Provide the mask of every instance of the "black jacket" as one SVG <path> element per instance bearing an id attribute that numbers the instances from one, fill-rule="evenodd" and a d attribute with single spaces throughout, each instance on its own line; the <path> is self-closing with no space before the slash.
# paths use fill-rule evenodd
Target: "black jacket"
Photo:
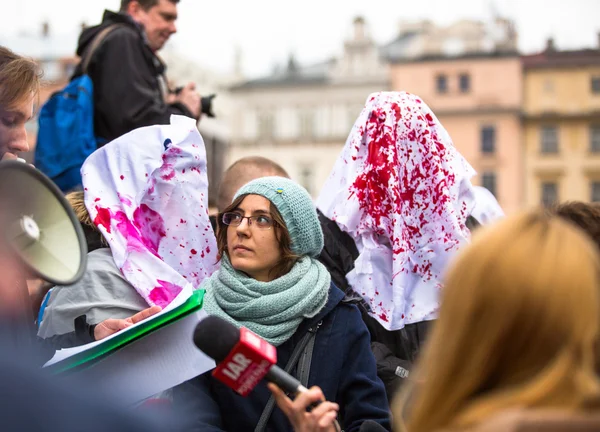
<path id="1" fill-rule="evenodd" d="M 137 24 L 127 15 L 112 12 L 107 10 L 100 25 L 85 29 L 80 36 L 76 55 L 82 56 L 86 54 L 96 36 L 106 27 L 113 24 L 120 24 L 109 33 L 95 52 L 88 66 L 88 73 L 94 85 L 94 121 L 95 133 L 101 145 L 139 127 L 160 124 L 169 124 L 171 113 L 193 117 L 190 111 L 180 103 L 169 105 L 165 103 L 159 77 L 165 73 L 165 66 L 147 44 L 143 28 Z M 76 68 L 74 77 L 82 74 L 81 65 Z"/>
<path id="2" fill-rule="evenodd" d="M 321 326 L 316 334 L 314 348 L 308 382 L 308 387 L 319 385 L 327 400 L 336 402 L 340 405 L 339 422 L 347 432 L 358 431 L 363 422 L 371 420 L 379 424 L 382 430 L 390 430 L 388 403 L 382 383 L 377 377 L 375 361 L 369 346 L 369 335 L 361 319 L 356 306 L 342 301 L 344 294 L 332 284 L 330 288 L 327 304 L 314 318 L 304 320 L 292 337 L 277 348 L 277 365 L 284 369 L 294 349 L 310 328 L 321 322 Z M 271 395 L 264 382 L 259 383 L 245 399 L 211 376 L 210 371 L 176 388 L 174 395 L 176 404 L 196 416 L 195 428 L 189 430 L 208 431 L 253 431 L 265 406 Z M 276 407 L 267 425 L 266 431 L 288 431 L 292 429 L 287 417 Z"/>
<path id="3" fill-rule="evenodd" d="M 346 233 L 341 230 L 337 224 L 318 211 L 319 220 L 324 234 L 324 248 L 317 259 L 328 269 L 334 283 L 345 291 L 347 301 L 351 299 L 357 302 L 363 318 L 371 336 L 371 348 L 377 361 L 378 375 L 383 381 L 390 400 L 403 383 L 412 369 L 412 365 L 416 360 L 430 325 L 429 321 L 410 324 L 399 330 L 393 331 L 386 330 L 380 323 L 369 314 L 369 307 L 358 294 L 354 293 L 346 280 L 346 276 L 354 267 L 354 262 L 359 254 L 353 239 Z"/>

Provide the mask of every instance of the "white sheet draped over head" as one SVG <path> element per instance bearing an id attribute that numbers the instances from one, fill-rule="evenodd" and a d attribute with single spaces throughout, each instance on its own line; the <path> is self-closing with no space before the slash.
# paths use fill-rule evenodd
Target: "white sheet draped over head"
<path id="1" fill-rule="evenodd" d="M 470 233 L 464 224 L 474 205 L 474 192 L 469 179 L 476 174 L 474 170 L 455 148 L 448 134 L 431 110 L 419 97 L 405 92 L 383 92 L 370 95 L 317 201 L 317 207 L 353 238 L 359 251 L 354 270 L 346 276 L 353 290 L 364 298 L 371 308 L 371 314 L 388 330 L 400 329 L 407 324 L 434 319 L 437 313 L 442 274 L 450 257 L 469 240 Z"/>
<path id="2" fill-rule="evenodd" d="M 115 262 L 127 280 L 150 305 L 166 306 L 186 287 L 195 289 L 216 269 L 217 253 L 216 240 L 208 218 L 208 183 L 205 147 L 194 120 L 180 116 L 172 116 L 170 125 L 152 126 L 140 128 L 120 137 L 94 152 L 83 165 L 82 174 L 86 206 L 92 219 L 109 243 Z"/>

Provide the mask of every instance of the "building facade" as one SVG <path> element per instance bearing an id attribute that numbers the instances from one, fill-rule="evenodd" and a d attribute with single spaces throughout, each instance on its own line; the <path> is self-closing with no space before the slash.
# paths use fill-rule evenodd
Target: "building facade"
<path id="1" fill-rule="evenodd" d="M 449 27 L 438 27 L 427 21 L 403 25 L 398 37 L 382 49 L 390 64 L 391 84 L 393 90 L 402 90 L 419 95 L 432 109 L 449 133 L 456 147 L 478 172 L 473 182 L 489 189 L 496 197 L 506 213 L 512 213 L 523 206 L 523 155 L 521 141 L 522 76 L 520 59 L 516 45 L 517 38 L 512 23 L 498 18 L 495 22 L 486 24 L 475 21 L 461 21 Z"/>
<path id="2" fill-rule="evenodd" d="M 598 48 L 574 51 L 558 51 L 554 44 L 551 39 L 542 53 L 523 57 L 524 89 L 524 114 L 523 118 L 525 165 L 525 189 L 526 205 L 533 206 L 540 204 L 549 205 L 554 202 L 571 200 L 590 201 L 600 201 L 600 39 Z"/>
<path id="3" fill-rule="evenodd" d="M 327 179 L 353 125 L 370 93 L 389 89 L 387 66 L 381 62 L 378 48 L 370 37 L 364 20 L 359 17 L 354 20 L 352 37 L 345 42 L 342 57 L 309 66 L 299 65 L 292 56 L 285 67 L 265 77 L 240 83 L 231 89 L 236 105 L 231 127 L 232 139 L 227 158 L 227 166 L 243 156 L 261 156 L 269 158 L 283 166 L 293 179 L 299 182 L 316 198 Z"/>

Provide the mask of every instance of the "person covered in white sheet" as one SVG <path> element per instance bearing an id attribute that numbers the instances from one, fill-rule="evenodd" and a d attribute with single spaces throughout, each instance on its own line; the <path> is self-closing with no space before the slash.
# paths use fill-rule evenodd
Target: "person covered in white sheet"
<path id="1" fill-rule="evenodd" d="M 40 335 L 48 336 L 65 330 L 75 315 L 89 314 L 94 321 L 101 320 L 106 316 L 127 315 L 131 309 L 153 306 L 167 307 L 182 291 L 192 292 L 216 269 L 216 241 L 208 217 L 208 184 L 204 143 L 192 120 L 184 117 L 173 117 L 171 125 L 152 126 L 135 130 L 100 148 L 87 159 L 82 168 L 85 205 L 95 228 L 102 236 L 108 248 L 91 252 L 88 271 L 80 283 L 67 287 L 57 287 L 52 294 L 40 328 Z M 111 272 L 106 273 L 106 267 L 114 266 Z M 144 141 L 144 146 L 139 146 L 139 141 Z"/>
<path id="2" fill-rule="evenodd" d="M 449 135 L 432 111 L 420 97 L 404 92 L 379 92 L 369 96 L 317 201 L 325 237 L 325 248 L 319 258 L 332 273 L 332 280 L 362 304 L 363 317 L 371 333 L 373 350 L 378 361 L 379 373 L 385 384 L 390 398 L 403 379 L 407 377 L 426 335 L 429 322 L 437 317 L 443 273 L 449 260 L 470 238 L 468 221 L 475 205 L 474 189 L 470 180 L 476 173 L 454 146 Z"/>

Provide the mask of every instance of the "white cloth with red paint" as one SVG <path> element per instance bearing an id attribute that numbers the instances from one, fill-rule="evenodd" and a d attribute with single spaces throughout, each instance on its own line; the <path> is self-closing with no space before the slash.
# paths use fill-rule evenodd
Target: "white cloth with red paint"
<path id="1" fill-rule="evenodd" d="M 359 251 L 354 270 L 346 276 L 350 285 L 370 306 L 372 315 L 388 330 L 397 330 L 408 324 L 434 319 L 438 310 L 442 276 L 449 260 L 463 244 L 469 241 L 470 233 L 465 223 L 474 205 L 474 194 L 470 178 L 476 174 L 474 170 L 455 148 L 448 134 L 431 110 L 419 97 L 405 92 L 382 92 L 370 95 L 317 201 L 317 207 L 353 238 Z"/>
<path id="2" fill-rule="evenodd" d="M 194 120 L 181 116 L 171 116 L 171 125 L 161 125 L 139 128 L 118 138 L 95 151 L 85 162 L 81 170 L 85 196 L 85 203 L 92 219 L 109 243 L 115 263 L 127 280 L 150 305 L 167 306 L 186 287 L 197 290 L 203 280 L 215 271 L 217 259 L 216 241 L 208 216 L 208 183 L 205 147 Z"/>
<path id="3" fill-rule="evenodd" d="M 481 225 L 487 225 L 505 217 L 504 212 L 493 194 L 487 189 L 481 186 L 474 186 L 474 190 L 476 202 L 475 207 L 471 214 Z"/>

